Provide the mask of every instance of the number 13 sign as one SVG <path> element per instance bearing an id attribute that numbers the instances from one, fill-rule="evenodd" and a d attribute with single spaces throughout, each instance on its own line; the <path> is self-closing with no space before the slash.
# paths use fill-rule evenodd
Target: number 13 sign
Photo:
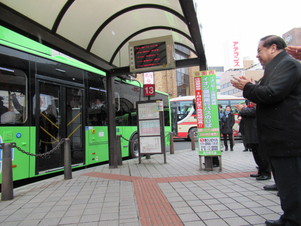
<path id="1" fill-rule="evenodd" d="M 144 84 L 143 86 L 144 96 L 154 96 L 155 94 L 155 85 L 153 84 Z"/>

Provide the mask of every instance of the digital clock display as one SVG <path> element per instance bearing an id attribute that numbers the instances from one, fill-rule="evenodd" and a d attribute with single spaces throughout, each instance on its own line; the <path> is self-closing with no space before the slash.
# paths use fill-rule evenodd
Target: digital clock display
<path id="1" fill-rule="evenodd" d="M 161 42 L 157 43 L 153 43 L 144 45 L 134 46 L 134 49 L 135 67 L 138 68 L 153 67 L 167 64 L 166 47 L 166 43 L 164 42 Z"/>

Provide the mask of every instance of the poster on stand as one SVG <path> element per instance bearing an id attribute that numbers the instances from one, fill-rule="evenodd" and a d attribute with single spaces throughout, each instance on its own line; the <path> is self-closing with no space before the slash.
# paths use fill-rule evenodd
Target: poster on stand
<path id="1" fill-rule="evenodd" d="M 138 124 L 139 146 L 139 159 L 142 154 L 165 154 L 164 125 L 163 100 L 154 100 L 152 101 L 143 101 L 137 102 Z"/>
<path id="2" fill-rule="evenodd" d="M 197 117 L 198 143 L 198 154 L 201 156 L 221 156 L 220 136 L 218 110 L 217 92 L 216 85 L 216 77 L 215 70 L 208 70 L 206 71 L 199 71 L 195 72 L 194 80 L 195 84 L 195 105 Z"/>

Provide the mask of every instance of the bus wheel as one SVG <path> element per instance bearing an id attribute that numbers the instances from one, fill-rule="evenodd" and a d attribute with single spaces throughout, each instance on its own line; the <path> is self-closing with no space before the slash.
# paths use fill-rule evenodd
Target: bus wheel
<path id="1" fill-rule="evenodd" d="M 192 136 L 194 136 L 194 140 L 197 141 L 198 136 L 197 132 L 197 128 L 191 128 L 189 131 L 189 139 L 192 140 Z"/>
<path id="2" fill-rule="evenodd" d="M 131 138 L 130 143 L 130 154 L 132 158 L 137 158 L 139 156 L 139 152 L 138 135 L 136 134 Z"/>

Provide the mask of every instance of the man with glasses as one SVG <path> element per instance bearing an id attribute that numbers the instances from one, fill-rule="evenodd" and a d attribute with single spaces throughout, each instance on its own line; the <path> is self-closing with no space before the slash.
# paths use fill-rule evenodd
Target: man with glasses
<path id="1" fill-rule="evenodd" d="M 258 52 L 257 57 L 264 68 L 264 75 L 258 84 L 253 84 L 249 79 L 244 76 L 238 78 L 234 78 L 231 82 L 234 87 L 243 90 L 244 97 L 257 104 L 257 110 L 258 136 L 263 149 L 267 154 L 271 163 L 273 170 L 275 182 L 279 191 L 280 200 L 283 213 L 279 220 L 267 220 L 265 225 L 301 225 L 301 125 L 301 64 L 286 52 L 286 44 L 282 38 L 274 35 L 270 35 L 261 39 L 258 46 Z"/>

